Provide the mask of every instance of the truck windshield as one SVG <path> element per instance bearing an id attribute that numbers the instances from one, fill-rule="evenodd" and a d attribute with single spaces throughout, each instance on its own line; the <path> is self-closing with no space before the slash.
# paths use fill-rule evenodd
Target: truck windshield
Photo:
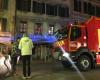
<path id="1" fill-rule="evenodd" d="M 73 26 L 71 29 L 71 33 L 70 38 L 71 41 L 75 40 L 81 36 L 81 28 L 77 26 Z"/>
<path id="2" fill-rule="evenodd" d="M 63 28 L 61 29 L 60 29 L 55 32 L 54 33 L 54 34 L 57 39 L 60 39 L 67 38 L 68 34 L 68 32 L 67 28 Z"/>

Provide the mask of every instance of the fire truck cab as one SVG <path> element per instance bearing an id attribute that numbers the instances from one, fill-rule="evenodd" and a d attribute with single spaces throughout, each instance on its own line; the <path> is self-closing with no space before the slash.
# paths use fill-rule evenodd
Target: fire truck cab
<path id="1" fill-rule="evenodd" d="M 52 54 L 55 59 L 61 60 L 62 63 L 64 67 L 66 67 L 71 66 L 71 65 L 67 59 L 62 56 L 63 53 L 62 52 L 59 47 L 59 46 L 63 47 L 64 50 L 69 53 L 70 57 L 80 70 L 86 71 L 92 69 L 90 68 L 94 68 L 96 64 L 100 64 L 100 18 L 95 17 L 91 17 L 90 19 L 83 24 L 78 24 L 70 25 L 66 27 L 62 27 L 64 28 L 57 30 L 55 33 L 55 37 L 56 35 L 57 40 L 53 45 Z"/>

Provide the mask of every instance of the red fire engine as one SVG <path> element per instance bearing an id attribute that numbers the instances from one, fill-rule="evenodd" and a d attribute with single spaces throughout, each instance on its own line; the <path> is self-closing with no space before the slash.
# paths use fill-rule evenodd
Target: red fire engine
<path id="1" fill-rule="evenodd" d="M 83 24 L 77 24 L 68 26 L 58 30 L 55 33 L 56 38 L 57 36 L 57 40 L 53 45 L 53 57 L 57 59 L 61 60 L 62 63 L 64 67 L 67 67 L 71 65 L 68 61 L 67 59 L 62 56 L 62 52 L 59 47 L 60 46 L 62 46 L 66 52 L 68 52 L 70 55 L 70 57 L 80 70 L 81 70 L 85 71 L 95 67 L 96 64 L 100 64 L 100 18 L 95 17 L 91 17 L 91 19 L 90 19 Z"/>

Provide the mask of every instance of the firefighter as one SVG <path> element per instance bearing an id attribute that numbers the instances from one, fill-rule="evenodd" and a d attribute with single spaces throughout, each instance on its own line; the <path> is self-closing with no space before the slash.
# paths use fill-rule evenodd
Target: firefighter
<path id="1" fill-rule="evenodd" d="M 17 61 L 20 55 L 20 50 L 18 49 L 19 41 L 21 39 L 17 38 L 15 42 L 12 42 L 11 57 L 12 69 L 12 75 L 17 75 L 16 70 L 16 64 L 19 62 Z"/>

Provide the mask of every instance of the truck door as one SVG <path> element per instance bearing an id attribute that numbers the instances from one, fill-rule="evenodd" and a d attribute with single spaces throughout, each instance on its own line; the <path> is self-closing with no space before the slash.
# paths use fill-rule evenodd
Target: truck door
<path id="1" fill-rule="evenodd" d="M 77 26 L 72 26 L 70 31 L 69 38 L 69 51 L 76 51 L 77 49 L 80 45 L 80 39 L 82 32 L 81 31 L 81 27 L 80 27 L 76 25 Z"/>

